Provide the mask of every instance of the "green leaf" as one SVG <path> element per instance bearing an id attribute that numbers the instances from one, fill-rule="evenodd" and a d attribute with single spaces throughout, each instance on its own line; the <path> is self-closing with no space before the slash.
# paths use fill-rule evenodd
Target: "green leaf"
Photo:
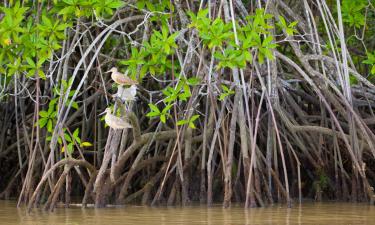
<path id="1" fill-rule="evenodd" d="M 170 110 L 173 105 L 172 104 L 168 104 L 168 106 L 167 104 L 163 110 L 162 109 L 162 114 L 164 114 L 164 115 Z"/>
<path id="2" fill-rule="evenodd" d="M 43 23 L 47 26 L 49 27 L 53 27 L 52 23 L 50 19 L 44 15 L 43 14 L 42 19 Z"/>
<path id="3" fill-rule="evenodd" d="M 49 117 L 49 113 L 45 111 L 40 111 L 39 114 L 40 117 L 44 118 L 48 118 Z"/>
<path id="4" fill-rule="evenodd" d="M 36 68 L 36 64 L 35 63 L 31 58 L 27 57 L 26 56 L 26 61 L 27 61 L 31 68 Z"/>
<path id="5" fill-rule="evenodd" d="M 148 105 L 152 111 L 160 114 L 160 111 L 157 106 L 151 103 L 149 104 Z"/>
<path id="6" fill-rule="evenodd" d="M 188 121 L 193 122 L 199 118 L 201 116 L 197 114 L 198 115 L 193 115 L 190 119 L 190 120 Z"/>
<path id="7" fill-rule="evenodd" d="M 47 124 L 48 120 L 48 118 L 43 118 L 39 119 L 39 124 L 40 128 L 42 128 Z"/>
<path id="8" fill-rule="evenodd" d="M 190 121 L 186 120 L 179 120 L 177 123 L 178 126 L 186 124 Z"/>
<path id="9" fill-rule="evenodd" d="M 49 119 L 47 123 L 47 130 L 48 132 L 52 132 L 53 128 L 53 123 L 51 119 Z"/>
<path id="10" fill-rule="evenodd" d="M 67 142 L 72 142 L 72 140 L 69 134 L 64 133 L 64 137 Z"/>
<path id="11" fill-rule="evenodd" d="M 141 0 L 137 1 L 137 8 L 141 10 L 143 10 L 144 9 L 146 4 L 144 0 Z"/>
<path id="12" fill-rule="evenodd" d="M 287 26 L 291 28 L 294 27 L 298 24 L 298 21 L 294 21 Z"/>
<path id="13" fill-rule="evenodd" d="M 81 144 L 81 139 L 79 137 L 79 128 L 76 128 L 74 132 L 73 131 L 73 135 L 72 135 L 75 141 L 79 144 Z"/>
<path id="14" fill-rule="evenodd" d="M 46 80 L 46 76 L 43 70 L 39 69 L 38 72 L 39 77 L 43 79 L 44 80 Z"/>
<path id="15" fill-rule="evenodd" d="M 147 117 L 155 117 L 160 115 L 160 111 L 159 113 L 154 111 L 152 111 L 146 114 Z"/>
<path id="16" fill-rule="evenodd" d="M 235 93 L 235 91 L 230 89 L 226 86 L 222 84 L 221 86 L 224 92 L 220 94 L 219 99 L 221 101 L 225 99 L 226 97 Z"/>
<path id="17" fill-rule="evenodd" d="M 225 85 L 223 84 L 221 85 L 222 89 L 226 92 L 229 92 L 229 88 Z"/>
<path id="18" fill-rule="evenodd" d="M 290 28 L 286 28 L 286 33 L 291 36 L 292 34 L 293 36 L 294 30 L 295 29 Z"/>
<path id="19" fill-rule="evenodd" d="M 78 129 L 77 127 L 73 133 L 73 137 L 78 137 L 79 133 L 79 127 Z"/>
<path id="20" fill-rule="evenodd" d="M 279 18 L 280 23 L 282 27 L 282 28 L 286 28 L 287 26 L 287 25 L 286 21 L 284 17 L 280 15 Z"/>
<path id="21" fill-rule="evenodd" d="M 68 149 L 67 153 L 70 155 L 74 152 L 73 143 L 70 143 L 67 145 Z"/>
<path id="22" fill-rule="evenodd" d="M 375 74 L 375 65 L 373 65 L 370 72 L 371 74 Z"/>
<path id="23" fill-rule="evenodd" d="M 72 108 L 73 108 L 77 110 L 78 110 L 79 107 L 77 102 L 73 101 L 75 102 L 72 102 Z"/>
<path id="24" fill-rule="evenodd" d="M 268 59 L 273 60 L 274 59 L 274 55 L 272 53 L 269 49 L 264 49 L 263 53 Z"/>
<path id="25" fill-rule="evenodd" d="M 80 146 L 81 147 L 89 147 L 93 146 L 93 144 L 89 142 L 82 142 Z"/>
<path id="26" fill-rule="evenodd" d="M 193 122 L 189 122 L 189 127 L 193 129 L 196 129 L 196 127 L 194 123 Z"/>
<path id="27" fill-rule="evenodd" d="M 222 93 L 221 95 L 220 93 L 219 100 L 222 101 L 228 96 L 230 95 L 227 93 Z"/>
<path id="28" fill-rule="evenodd" d="M 69 6 L 64 8 L 57 13 L 60 15 L 65 15 L 63 16 L 67 17 L 67 15 L 72 14 L 75 12 L 75 7 L 71 6 Z"/>
<path id="29" fill-rule="evenodd" d="M 57 116 L 57 112 L 55 111 L 50 114 L 50 118 L 56 118 Z"/>
<path id="30" fill-rule="evenodd" d="M 160 114 L 160 120 L 162 123 L 166 123 L 166 117 L 163 113 L 161 116 Z"/>
<path id="31" fill-rule="evenodd" d="M 107 5 L 107 7 L 115 9 L 119 8 L 123 6 L 124 6 L 124 2 L 120 1 L 113 1 Z"/>
<path id="32" fill-rule="evenodd" d="M 196 77 L 191 77 L 193 78 L 189 78 L 187 81 L 189 85 L 193 85 L 193 86 L 198 84 L 200 81 L 200 79 Z"/>
<path id="33" fill-rule="evenodd" d="M 54 99 L 50 101 L 48 108 L 48 114 L 51 115 L 55 110 L 54 111 L 56 102 L 57 99 Z"/>
<path id="34" fill-rule="evenodd" d="M 270 46 L 268 45 L 272 42 L 273 38 L 272 36 L 267 36 L 264 40 L 262 44 L 263 47 Z"/>

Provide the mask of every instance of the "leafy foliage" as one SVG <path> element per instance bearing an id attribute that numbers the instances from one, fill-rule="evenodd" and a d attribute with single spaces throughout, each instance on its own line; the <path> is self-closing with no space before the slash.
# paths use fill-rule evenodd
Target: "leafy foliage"
<path id="1" fill-rule="evenodd" d="M 365 16 L 363 12 L 367 4 L 367 0 L 345 0 L 343 1 L 342 2 L 342 13 L 343 21 L 353 27 L 359 28 L 365 24 Z"/>
<path id="2" fill-rule="evenodd" d="M 50 132 L 50 134 L 53 130 L 53 127 L 55 123 L 55 119 L 57 115 L 56 106 L 57 99 L 51 100 L 48 106 L 48 110 L 46 111 L 40 111 L 39 114 L 40 118 L 39 121 L 39 125 L 41 128 L 46 127 L 48 132 Z"/>
<path id="3" fill-rule="evenodd" d="M 55 1 L 56 6 L 56 10 L 59 15 L 62 15 L 64 20 L 71 18 L 78 17 L 76 18 L 85 17 L 90 17 L 94 15 L 97 17 L 102 18 L 109 16 L 113 14 L 113 10 L 120 8 L 124 5 L 123 1 L 117 0 L 64 0 L 60 1 Z"/>
<path id="4" fill-rule="evenodd" d="M 227 97 L 231 95 L 235 94 L 235 91 L 230 89 L 226 86 L 225 85 L 221 85 L 223 92 L 220 94 L 219 99 L 220 100 L 222 101 L 223 100 Z"/>
<path id="5" fill-rule="evenodd" d="M 373 75 L 375 75 L 375 50 L 374 53 L 367 53 L 367 59 L 362 62 L 365 64 L 367 64 L 371 66 L 370 73 Z"/>
<path id="6" fill-rule="evenodd" d="M 298 21 L 295 21 L 289 24 L 288 25 L 284 17 L 283 16 L 279 16 L 279 21 L 278 25 L 284 30 L 285 30 L 286 33 L 291 36 L 292 35 L 295 33 L 297 33 L 297 29 L 296 31 L 295 27 L 298 23 Z"/>
<path id="7" fill-rule="evenodd" d="M 138 50 L 137 48 L 133 47 L 131 48 L 132 53 L 131 57 L 127 60 L 120 61 L 121 64 L 128 66 L 128 70 L 130 75 L 133 79 L 137 77 L 136 76 L 140 68 L 140 73 L 139 78 L 142 79 L 148 72 L 153 75 L 159 75 L 163 74 L 166 70 L 172 68 L 172 63 L 168 56 L 174 54 L 174 49 L 178 47 L 175 42 L 176 38 L 179 34 L 178 31 L 170 35 L 167 26 L 162 26 L 161 31 L 155 30 L 152 34 L 149 42 L 144 43 L 144 47 Z"/>
<path id="8" fill-rule="evenodd" d="M 35 13 L 33 7 L 34 2 L 26 1 L 22 3 L 18 1 L 12 1 L 6 6 L 0 7 L 0 14 L 4 15 L 0 21 L 0 63 L 0 74 L 4 74 L 8 77 L 24 74 L 27 78 L 32 79 L 38 78 L 43 79 L 47 79 L 49 75 L 45 73 L 45 65 L 55 58 L 54 54 L 62 48 L 61 44 L 67 37 L 66 33 L 71 28 L 76 21 L 83 17 L 86 18 L 101 19 L 112 15 L 114 11 L 124 5 L 123 1 L 117 0 L 73 0 L 51 1 L 49 7 L 41 10 L 39 19 L 29 16 L 30 13 Z M 73 79 L 67 80 L 62 80 L 51 89 L 55 90 L 49 94 L 51 94 L 48 108 L 39 112 L 39 119 L 37 122 L 40 128 L 46 129 L 48 135 L 52 133 L 56 122 L 58 107 L 57 102 L 60 96 L 67 94 L 69 98 L 66 104 L 72 104 L 73 109 L 78 109 L 78 103 L 70 100 L 76 90 L 72 89 L 67 93 L 69 87 L 73 86 Z M 64 134 L 58 140 L 59 144 L 65 148 L 63 140 L 66 141 L 69 155 L 73 152 L 74 146 L 88 147 L 92 145 L 90 142 L 81 142 L 79 135 L 78 127 L 71 135 L 66 128 Z M 47 136 L 47 141 L 51 140 L 51 136 Z"/>
<path id="9" fill-rule="evenodd" d="M 196 127 L 194 123 L 200 116 L 201 115 L 193 115 L 192 117 L 186 120 L 181 120 L 177 122 L 177 125 L 181 125 L 188 124 L 190 128 L 195 129 Z"/>

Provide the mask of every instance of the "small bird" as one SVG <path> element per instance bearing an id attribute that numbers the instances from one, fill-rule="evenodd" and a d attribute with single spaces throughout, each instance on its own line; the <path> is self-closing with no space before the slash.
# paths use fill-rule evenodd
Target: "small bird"
<path id="1" fill-rule="evenodd" d="M 122 85 L 134 85 L 138 84 L 138 81 L 133 80 L 129 77 L 127 75 L 128 72 L 126 70 L 126 73 L 124 74 L 118 71 L 119 70 L 115 67 L 113 67 L 108 71 L 105 73 L 110 73 L 111 71 L 111 77 L 117 84 Z"/>
<path id="2" fill-rule="evenodd" d="M 110 108 L 106 108 L 106 110 L 101 114 L 106 113 L 105 117 L 105 121 L 108 126 L 114 129 L 119 129 L 132 128 L 131 124 L 130 124 L 125 120 L 122 118 L 116 116 L 111 113 L 111 109 Z"/>
<path id="3" fill-rule="evenodd" d="M 137 86 L 135 85 L 133 85 L 129 88 L 125 88 L 121 86 L 118 87 L 118 90 L 114 97 L 116 97 L 120 98 L 122 101 L 126 102 L 130 101 L 134 101 L 137 93 Z"/>

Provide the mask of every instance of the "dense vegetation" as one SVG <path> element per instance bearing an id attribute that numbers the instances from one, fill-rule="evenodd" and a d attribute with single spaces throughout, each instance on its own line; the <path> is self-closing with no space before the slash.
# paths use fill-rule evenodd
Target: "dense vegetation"
<path id="1" fill-rule="evenodd" d="M 363 201 L 373 201 L 375 178 L 375 60 L 375 0 L 229 0 L 195 1 L 141 0 L 137 1 L 103 0 L 58 0 L 21 1 L 13 0 L 0 3 L 0 161 L 0 198 L 17 198 L 19 205 L 26 204 L 31 208 L 43 204 L 45 209 L 53 210 L 59 201 L 68 205 L 73 202 L 81 202 L 83 206 L 93 202 L 97 208 L 112 204 L 142 203 L 147 205 L 205 203 L 223 202 L 223 207 L 229 207 L 232 202 L 242 202 L 247 207 L 265 206 L 277 202 L 290 204 L 303 198 Z M 104 72 L 115 67 L 138 82 L 136 100 L 123 102 L 119 96 L 120 87 Z M 100 114 L 108 107 L 115 111 L 114 115 L 130 121 L 131 129 L 112 129 L 106 126 Z"/>

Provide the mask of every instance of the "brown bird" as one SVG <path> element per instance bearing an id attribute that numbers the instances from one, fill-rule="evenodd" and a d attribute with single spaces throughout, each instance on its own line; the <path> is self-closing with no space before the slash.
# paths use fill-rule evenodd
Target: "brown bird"
<path id="1" fill-rule="evenodd" d="M 105 121 L 108 126 L 114 129 L 121 129 L 132 128 L 132 125 L 128 123 L 125 119 L 118 117 L 111 113 L 111 109 L 110 108 L 106 108 L 106 110 L 102 113 L 100 114 L 106 113 L 105 117 Z"/>
<path id="2" fill-rule="evenodd" d="M 118 71 L 118 70 L 115 66 L 108 71 L 106 72 L 109 73 L 111 72 L 111 77 L 117 84 L 122 85 L 134 85 L 138 84 L 138 81 L 133 80 L 129 77 L 127 75 L 128 71 L 124 74 Z"/>

